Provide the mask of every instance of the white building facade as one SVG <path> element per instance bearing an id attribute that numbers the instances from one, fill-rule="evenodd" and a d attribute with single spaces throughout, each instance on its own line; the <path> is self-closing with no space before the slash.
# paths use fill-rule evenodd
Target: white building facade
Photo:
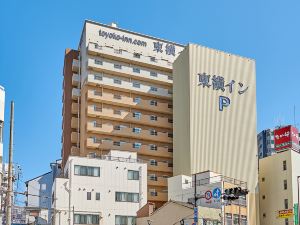
<path id="1" fill-rule="evenodd" d="M 53 217 L 54 224 L 64 225 L 77 224 L 126 225 L 132 225 L 136 224 L 136 213 L 141 207 L 147 203 L 147 164 L 138 161 L 136 153 L 112 150 L 108 155 L 99 157 L 84 157 L 70 156 L 64 168 L 64 178 L 56 178 L 53 186 L 52 199 L 52 206 L 54 210 Z"/>

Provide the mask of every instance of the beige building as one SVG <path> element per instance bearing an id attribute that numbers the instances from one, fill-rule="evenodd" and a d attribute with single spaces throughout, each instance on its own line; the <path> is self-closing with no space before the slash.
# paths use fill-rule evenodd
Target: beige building
<path id="1" fill-rule="evenodd" d="M 298 203 L 298 184 L 297 180 L 300 175 L 300 154 L 291 150 L 290 150 L 264 158 L 259 161 L 259 178 L 260 200 L 260 225 L 294 225 L 295 223 L 293 214 L 299 214 L 294 208 Z"/>
<path id="2" fill-rule="evenodd" d="M 138 158 L 148 163 L 148 200 L 156 203 L 157 208 L 167 201 L 167 178 L 173 175 L 173 121 L 172 86 L 173 82 L 172 69 L 173 62 L 182 50 L 183 46 L 164 40 L 132 32 L 118 28 L 114 23 L 110 26 L 90 21 L 85 21 L 79 44 L 78 50 L 66 50 L 64 67 L 63 126 L 62 144 L 63 142 L 62 157 L 64 166 L 69 156 L 85 156 L 91 153 L 99 155 L 107 154 L 111 150 L 123 150 L 137 152 Z"/>
<path id="3" fill-rule="evenodd" d="M 251 225 L 257 224 L 259 220 L 256 210 L 258 209 L 257 193 L 258 181 L 258 168 L 256 130 L 256 90 L 255 61 L 250 59 L 234 55 L 194 44 L 189 44 L 175 61 L 173 67 L 174 84 L 173 89 L 174 144 L 174 175 L 190 175 L 197 172 L 210 170 L 232 178 L 247 182 L 250 193 L 248 197 L 248 220 Z"/>

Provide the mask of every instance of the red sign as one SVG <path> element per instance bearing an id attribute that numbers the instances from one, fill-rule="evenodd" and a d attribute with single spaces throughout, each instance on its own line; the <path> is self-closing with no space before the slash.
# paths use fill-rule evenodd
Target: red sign
<path id="1" fill-rule="evenodd" d="M 274 130 L 275 149 L 277 152 L 286 150 L 291 149 L 298 151 L 299 151 L 299 136 L 297 128 L 296 128 L 292 126 L 287 126 Z"/>

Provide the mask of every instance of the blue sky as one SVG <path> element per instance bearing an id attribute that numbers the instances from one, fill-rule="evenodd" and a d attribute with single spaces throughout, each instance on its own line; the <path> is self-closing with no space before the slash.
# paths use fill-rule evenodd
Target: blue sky
<path id="1" fill-rule="evenodd" d="M 0 11 L 0 84 L 6 88 L 6 115 L 4 143 L 4 159 L 7 160 L 9 125 L 9 104 L 10 100 L 15 100 L 15 130 L 14 161 L 23 167 L 23 181 L 48 171 L 50 162 L 60 157 L 61 147 L 62 76 L 64 49 L 68 47 L 77 48 L 84 20 L 89 19 L 104 23 L 116 22 L 119 27 L 185 44 L 189 42 L 196 43 L 255 59 L 257 64 L 257 95 L 258 131 L 266 128 L 273 127 L 279 123 L 286 124 L 293 123 L 293 109 L 296 105 L 296 120 L 300 123 L 299 85 L 300 81 L 300 29 L 300 2 L 296 0 L 253 0 L 249 1 L 233 0 L 193 0 L 177 1 L 173 0 L 117 1 L 92 0 L 82 1 L 55 1 L 18 1 L 2 1 Z"/>

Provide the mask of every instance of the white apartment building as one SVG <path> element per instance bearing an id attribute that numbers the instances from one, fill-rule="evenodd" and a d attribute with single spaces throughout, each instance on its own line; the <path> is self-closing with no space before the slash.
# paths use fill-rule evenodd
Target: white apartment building
<path id="1" fill-rule="evenodd" d="M 53 187 L 52 195 L 53 223 L 61 225 L 80 224 L 121 225 L 136 225 L 136 212 L 147 203 L 147 164 L 137 159 L 137 154 L 133 152 L 120 151 L 112 150 L 108 155 L 96 156 L 92 154 L 88 157 L 70 156 L 65 165 L 64 170 L 64 178 L 56 178 Z"/>
<path id="2" fill-rule="evenodd" d="M 299 195 L 298 190 L 299 186 L 300 166 L 300 154 L 292 150 L 288 150 L 259 160 L 259 174 L 260 212 L 260 225 L 291 225 L 296 223 L 298 212 L 297 208 L 299 200 Z"/>

